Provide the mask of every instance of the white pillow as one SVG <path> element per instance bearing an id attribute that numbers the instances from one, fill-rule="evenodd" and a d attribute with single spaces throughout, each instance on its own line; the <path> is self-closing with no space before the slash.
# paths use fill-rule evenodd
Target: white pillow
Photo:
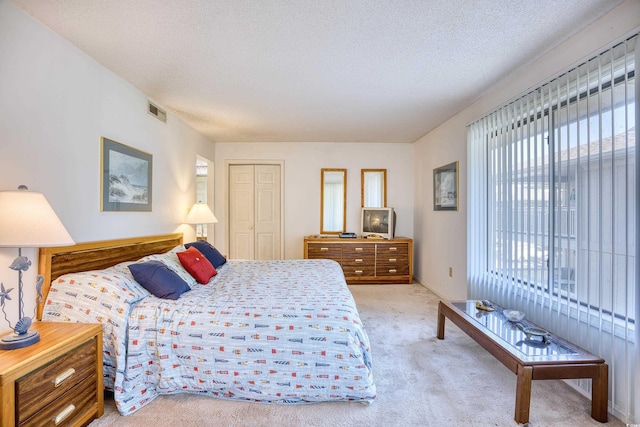
<path id="1" fill-rule="evenodd" d="M 192 288 L 197 284 L 197 280 L 183 267 L 177 255 L 178 252 L 186 251 L 185 245 L 179 245 L 167 252 L 162 254 L 154 254 L 146 256 L 136 262 L 144 262 L 154 260 L 160 261 L 172 270 L 183 280 L 187 283 L 190 288 Z"/>

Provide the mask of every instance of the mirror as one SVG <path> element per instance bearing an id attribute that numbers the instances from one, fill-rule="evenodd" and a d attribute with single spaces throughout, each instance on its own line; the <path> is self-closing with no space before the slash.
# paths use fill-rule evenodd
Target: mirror
<path id="1" fill-rule="evenodd" d="M 361 169 L 361 207 L 387 207 L 386 175 L 386 169 Z"/>
<path id="2" fill-rule="evenodd" d="M 320 234 L 338 234 L 346 230 L 346 169 L 323 169 L 321 171 L 321 210 L 320 214 L 321 224 Z"/>

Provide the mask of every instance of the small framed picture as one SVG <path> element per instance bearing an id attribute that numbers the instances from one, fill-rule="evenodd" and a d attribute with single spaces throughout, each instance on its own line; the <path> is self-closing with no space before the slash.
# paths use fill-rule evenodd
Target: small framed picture
<path id="1" fill-rule="evenodd" d="M 101 211 L 152 211 L 152 155 L 103 137 L 101 141 Z"/>
<path id="2" fill-rule="evenodd" d="M 458 210 L 458 162 L 454 162 L 444 166 L 434 169 L 433 174 L 434 210 L 447 210 L 454 211 Z"/>

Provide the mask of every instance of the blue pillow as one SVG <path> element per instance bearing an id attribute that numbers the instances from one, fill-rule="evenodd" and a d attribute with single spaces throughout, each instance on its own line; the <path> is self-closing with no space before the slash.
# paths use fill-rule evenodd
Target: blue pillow
<path id="1" fill-rule="evenodd" d="M 223 265 L 227 262 L 226 258 L 214 247 L 208 242 L 204 240 L 201 240 L 190 243 L 184 245 L 187 249 L 192 246 L 199 250 L 209 261 L 216 269 Z"/>
<path id="2" fill-rule="evenodd" d="M 161 262 L 156 260 L 151 261 L 131 264 L 128 267 L 137 282 L 154 295 L 160 298 L 176 300 L 183 293 L 191 289 L 186 282 L 167 266 Z"/>

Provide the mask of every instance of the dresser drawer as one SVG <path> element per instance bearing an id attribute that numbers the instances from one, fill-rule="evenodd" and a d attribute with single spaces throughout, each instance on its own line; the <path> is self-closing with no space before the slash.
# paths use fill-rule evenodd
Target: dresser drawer
<path id="1" fill-rule="evenodd" d="M 407 261 L 402 263 L 378 263 L 376 266 L 376 277 L 395 276 L 404 276 L 409 274 L 409 265 Z"/>
<path id="2" fill-rule="evenodd" d="M 389 253 L 384 255 L 378 254 L 376 260 L 378 265 L 401 265 L 408 264 L 409 260 L 407 256 L 400 253 Z"/>
<path id="3" fill-rule="evenodd" d="M 30 418 L 23 420 L 18 418 L 19 426 L 22 427 L 69 426 L 77 424 L 79 417 L 83 415 L 94 406 L 98 405 L 96 397 L 96 376 L 94 370 L 93 375 L 86 378 L 81 382 L 60 396 L 59 400 L 53 402 L 41 409 Z"/>
<path id="4" fill-rule="evenodd" d="M 409 247 L 408 243 L 377 243 L 377 255 L 378 259 L 393 258 L 401 258 L 408 259 L 409 253 Z"/>
<path id="5" fill-rule="evenodd" d="M 351 279 L 373 277 L 375 274 L 375 268 L 371 263 L 370 265 L 352 266 L 344 265 L 342 266 L 344 275 L 346 279 Z"/>
<path id="6" fill-rule="evenodd" d="M 349 266 L 359 267 L 365 266 L 369 266 L 373 267 L 375 264 L 376 256 L 375 251 L 375 247 L 371 245 L 369 246 L 364 246 L 349 244 L 344 244 L 342 251 L 342 264 L 344 267 Z"/>
<path id="7" fill-rule="evenodd" d="M 375 246 L 373 245 L 348 244 L 344 244 L 342 249 L 343 253 L 343 258 L 348 259 L 362 258 L 364 257 L 372 259 L 375 259 Z"/>
<path id="8" fill-rule="evenodd" d="M 94 391 L 92 396 L 95 400 L 96 366 L 96 340 L 89 340 L 70 352 L 37 370 L 16 381 L 16 407 L 19 418 L 18 423 L 28 419 L 51 403 L 62 411 L 66 403 L 61 397 L 72 389 L 80 388 L 76 386 L 89 378 L 94 385 Z"/>
<path id="9" fill-rule="evenodd" d="M 343 268 L 348 267 L 353 267 L 360 268 L 371 267 L 373 272 L 373 267 L 375 264 L 375 256 L 361 256 L 359 257 L 347 258 L 343 257 L 342 264 Z"/>
<path id="10" fill-rule="evenodd" d="M 333 243 L 308 243 L 307 254 L 309 259 L 331 259 L 341 263 L 342 255 L 342 245 Z"/>

